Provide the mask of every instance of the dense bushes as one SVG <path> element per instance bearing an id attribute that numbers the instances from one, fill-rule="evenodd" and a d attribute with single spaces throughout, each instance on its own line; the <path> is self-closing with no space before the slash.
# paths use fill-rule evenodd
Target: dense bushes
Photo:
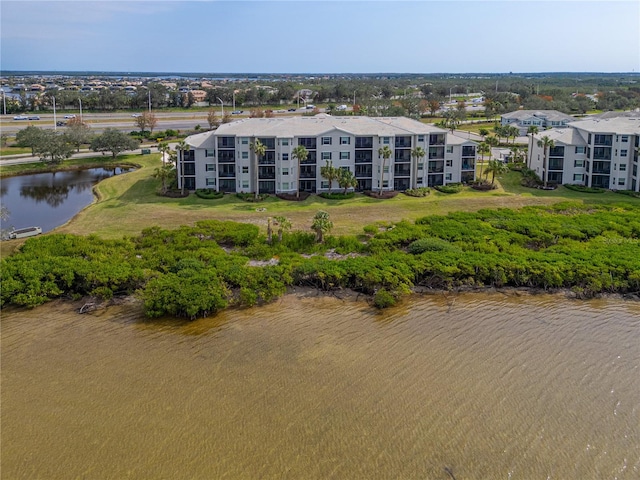
<path id="1" fill-rule="evenodd" d="M 349 192 L 345 193 L 339 192 L 324 192 L 317 195 L 323 198 L 331 200 L 344 200 L 353 198 L 355 196 L 355 192 Z"/>
<path id="2" fill-rule="evenodd" d="M 199 222 L 194 226 L 168 230 L 157 227 L 144 230 L 140 236 L 116 241 L 59 234 L 47 235 L 27 240 L 19 252 L 1 260 L 2 305 L 35 306 L 54 298 L 93 295 L 105 298 L 120 294 L 139 294 L 147 316 L 177 315 L 191 318 L 212 313 L 229 306 L 268 302 L 283 294 L 289 285 L 310 286 L 326 290 L 349 288 L 372 296 L 373 303 L 380 307 L 389 306 L 414 287 L 443 288 L 490 286 L 531 287 L 545 289 L 569 288 L 583 296 L 604 292 L 640 292 L 640 208 L 627 205 L 601 206 L 563 203 L 545 207 L 527 207 L 518 211 L 508 209 L 482 210 L 475 213 L 458 212 L 443 216 L 430 216 L 367 229 L 369 236 L 366 243 L 355 237 L 327 237 L 324 244 L 317 244 L 311 232 L 284 232 L 283 239 L 269 246 L 256 225 L 210 220 Z"/>
<path id="3" fill-rule="evenodd" d="M 195 192 L 196 196 L 200 198 L 207 199 L 219 199 L 224 197 L 224 192 L 220 192 L 213 189 L 197 189 Z"/>
<path id="4" fill-rule="evenodd" d="M 430 194 L 430 188 L 428 187 L 417 187 L 419 188 L 405 190 L 403 193 L 408 196 L 415 197 L 424 197 Z"/>
<path id="5" fill-rule="evenodd" d="M 582 185 L 569 184 L 565 184 L 564 187 L 571 190 L 576 191 L 583 193 L 602 193 L 606 191 L 605 189 L 597 187 L 590 187 Z"/>
<path id="6" fill-rule="evenodd" d="M 434 186 L 434 188 L 438 191 L 442 193 L 451 194 L 462 192 L 463 186 L 461 183 L 450 183 L 452 184 Z"/>

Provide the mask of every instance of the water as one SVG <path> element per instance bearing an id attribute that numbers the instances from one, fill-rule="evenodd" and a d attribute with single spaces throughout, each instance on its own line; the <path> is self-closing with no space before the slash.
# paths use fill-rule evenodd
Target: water
<path id="1" fill-rule="evenodd" d="M 549 295 L 460 294 L 417 297 L 395 309 L 379 313 L 362 302 L 326 297 L 289 295 L 269 306 L 230 312 L 192 322 L 145 322 L 137 306 L 128 304 L 85 315 L 74 314 L 65 304 L 50 305 L 31 311 L 2 313 L 2 478 L 181 479 L 330 479 L 448 479 L 447 468 L 459 479 L 636 479 L 640 477 L 640 303 L 616 299 L 577 301 Z"/>
<path id="2" fill-rule="evenodd" d="M 117 167 L 109 169 L 103 168 L 96 168 L 80 170 L 25 175 L 3 178 L 0 182 L 0 203 L 9 211 L 9 218 L 0 222 L 0 228 L 4 231 L 13 228 L 18 229 L 33 226 L 38 226 L 42 228 L 43 233 L 52 230 L 68 221 L 93 201 L 93 186 L 101 180 L 131 170 Z"/>

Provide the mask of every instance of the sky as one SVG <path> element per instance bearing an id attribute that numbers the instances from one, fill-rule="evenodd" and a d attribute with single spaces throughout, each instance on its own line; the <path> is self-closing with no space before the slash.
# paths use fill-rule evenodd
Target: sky
<path id="1" fill-rule="evenodd" d="M 3 72 L 16 70 L 235 73 L 427 73 L 640 72 L 640 0 L 607 1 L 559 0 L 551 1 L 427 0 L 397 1 L 391 0 L 187 1 L 130 0 L 125 2 L 105 0 L 96 2 L 81 0 L 64 1 L 0 0 L 0 68 Z"/>

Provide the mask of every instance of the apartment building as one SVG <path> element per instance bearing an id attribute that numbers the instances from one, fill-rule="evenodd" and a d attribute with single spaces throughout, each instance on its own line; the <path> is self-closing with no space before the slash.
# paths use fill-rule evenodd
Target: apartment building
<path id="1" fill-rule="evenodd" d="M 574 184 L 611 189 L 640 191 L 640 183 L 638 161 L 638 149 L 640 145 L 640 114 L 633 116 L 622 116 L 614 118 L 584 120 L 572 123 L 565 129 L 553 129 L 541 132 L 534 137 L 530 166 L 541 178 L 555 184 Z M 545 135 L 554 141 L 554 147 L 548 149 L 546 165 L 543 147 L 537 146 L 537 141 Z"/>
<path id="2" fill-rule="evenodd" d="M 562 128 L 567 127 L 569 123 L 577 121 L 574 117 L 555 110 L 519 110 L 501 115 L 501 125 L 509 125 L 519 127 L 521 137 L 526 135 L 529 127 L 536 126 L 540 130 L 544 130 L 550 128 Z"/>
<path id="3" fill-rule="evenodd" d="M 191 148 L 181 153 L 178 164 L 180 185 L 190 190 L 209 188 L 225 192 L 291 193 L 328 191 L 330 186 L 321 175 L 321 167 L 331 162 L 334 167 L 348 169 L 353 172 L 358 182 L 356 190 L 403 190 L 424 186 L 432 186 L 455 182 L 469 182 L 475 179 L 476 142 L 453 135 L 440 128 L 403 117 L 333 117 L 324 113 L 309 117 L 248 118 L 221 125 L 217 130 L 189 136 L 185 141 Z M 293 149 L 302 144 L 308 152 L 307 159 L 299 163 L 293 156 Z M 257 159 L 251 147 L 258 139 L 266 148 L 266 154 Z M 379 154 L 379 149 L 387 146 L 391 151 L 391 157 L 385 160 Z M 420 146 L 426 154 L 419 159 L 411 153 Z M 331 189 L 339 188 L 334 184 Z"/>

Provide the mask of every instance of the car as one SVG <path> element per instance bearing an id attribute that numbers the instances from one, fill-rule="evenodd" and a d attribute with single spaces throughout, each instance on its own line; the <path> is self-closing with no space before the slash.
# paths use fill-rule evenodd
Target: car
<path id="1" fill-rule="evenodd" d="M 234 116 L 235 115 L 242 114 L 243 112 L 243 110 L 235 110 L 231 112 Z"/>
<path id="2" fill-rule="evenodd" d="M 67 119 L 72 119 L 76 118 L 76 115 L 74 114 L 67 114 L 69 115 L 64 115 L 64 118 Z"/>
<path id="3" fill-rule="evenodd" d="M 40 120 L 40 117 L 36 115 L 34 116 L 30 116 L 29 115 L 28 120 Z"/>
<path id="4" fill-rule="evenodd" d="M 316 108 L 316 106 L 312 104 L 308 104 L 306 107 L 307 110 L 312 110 Z"/>
<path id="5" fill-rule="evenodd" d="M 290 108 L 289 107 L 288 112 L 295 112 L 296 110 L 296 108 Z"/>
<path id="6" fill-rule="evenodd" d="M 56 124 L 56 126 L 66 126 L 67 123 L 63 121 L 57 121 Z"/>
<path id="7" fill-rule="evenodd" d="M 131 115 L 131 117 L 136 118 L 142 117 L 142 114 L 140 113 L 135 113 Z"/>
<path id="8" fill-rule="evenodd" d="M 346 111 L 348 107 L 347 106 L 347 105 L 342 104 L 344 105 L 340 105 L 336 107 L 336 110 L 339 111 Z"/>
<path id="9" fill-rule="evenodd" d="M 28 117 L 24 115 L 18 115 L 13 117 L 13 120 L 28 120 Z"/>

